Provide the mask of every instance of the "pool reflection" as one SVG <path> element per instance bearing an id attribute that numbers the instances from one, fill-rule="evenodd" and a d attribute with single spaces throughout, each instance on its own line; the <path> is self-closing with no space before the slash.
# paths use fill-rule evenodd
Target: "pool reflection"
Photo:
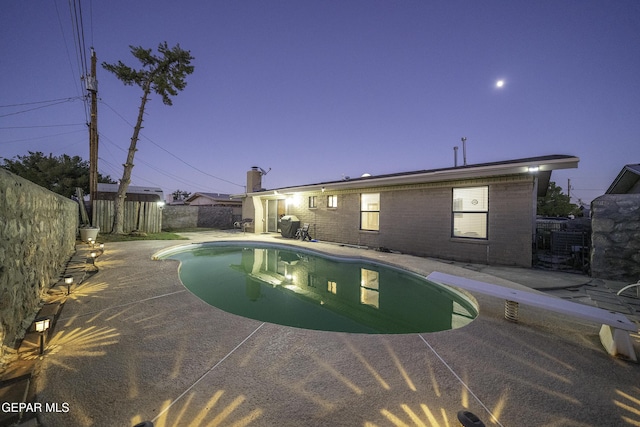
<path id="1" fill-rule="evenodd" d="M 181 260 L 180 277 L 186 287 L 207 303 L 229 312 L 262 321 L 309 329 L 363 333 L 407 333 L 440 331 L 461 327 L 473 320 L 477 314 L 476 306 L 463 295 L 452 289 L 431 283 L 416 275 L 377 264 L 348 260 L 337 260 L 306 252 L 272 247 L 248 247 L 207 245 L 190 251 L 177 253 L 169 257 Z"/>

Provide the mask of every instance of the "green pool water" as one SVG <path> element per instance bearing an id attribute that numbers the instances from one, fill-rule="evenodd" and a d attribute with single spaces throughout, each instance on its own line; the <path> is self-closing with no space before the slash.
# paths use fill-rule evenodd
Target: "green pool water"
<path id="1" fill-rule="evenodd" d="M 170 251 L 158 257 L 180 260 L 179 276 L 185 287 L 208 304 L 234 314 L 262 321 L 306 329 L 375 334 L 434 332 L 462 327 L 477 317 L 477 307 L 467 297 L 453 289 L 427 281 L 422 276 L 380 264 L 333 257 L 287 246 L 220 243 L 209 243 Z"/>

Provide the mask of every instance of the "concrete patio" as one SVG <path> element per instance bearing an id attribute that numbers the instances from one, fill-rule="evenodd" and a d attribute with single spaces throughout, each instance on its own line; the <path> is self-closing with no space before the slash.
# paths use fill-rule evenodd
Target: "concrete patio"
<path id="1" fill-rule="evenodd" d="M 553 273 L 537 272 L 490 267 L 489 272 L 424 258 L 326 244 L 283 240 L 271 235 L 214 232 L 186 234 L 191 241 L 147 241 L 110 243 L 96 262 L 99 271 L 79 285 L 66 300 L 35 375 L 34 388 L 37 403 L 58 404 L 59 412 L 41 410 L 36 417 L 43 426 L 130 426 L 150 420 L 157 426 L 457 426 L 457 412 L 464 409 L 474 413 L 488 426 L 640 426 L 640 365 L 609 356 L 603 349 L 598 338 L 599 325 L 534 308 L 521 307 L 519 324 L 504 320 L 504 301 L 475 294 L 481 311 L 477 319 L 463 329 L 434 333 L 398 335 L 366 335 L 304 330 L 257 321 L 230 314 L 204 303 L 183 287 L 178 276 L 178 263 L 171 260 L 152 260 L 153 254 L 164 248 L 200 241 L 248 239 L 300 245 L 333 254 L 383 261 L 423 274 L 438 271 L 520 289 L 543 288 L 548 280 L 549 287 L 566 288 L 584 282 L 584 276 L 559 277 Z M 640 336 L 633 335 L 636 351 L 640 355 Z"/>

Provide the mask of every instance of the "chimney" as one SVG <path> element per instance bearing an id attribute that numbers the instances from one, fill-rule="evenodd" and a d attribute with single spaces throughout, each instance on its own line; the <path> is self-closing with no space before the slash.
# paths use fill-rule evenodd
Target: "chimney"
<path id="1" fill-rule="evenodd" d="M 262 174 L 257 166 L 253 166 L 247 173 L 247 181 L 246 192 L 248 193 L 260 191 L 262 190 L 262 184 L 261 180 Z"/>

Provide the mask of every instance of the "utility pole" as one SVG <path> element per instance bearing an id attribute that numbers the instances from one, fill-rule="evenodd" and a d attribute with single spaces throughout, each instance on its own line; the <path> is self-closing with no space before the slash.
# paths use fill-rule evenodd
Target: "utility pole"
<path id="1" fill-rule="evenodd" d="M 569 203 L 570 202 L 571 196 L 571 181 L 572 180 L 568 179 L 567 191 L 567 195 L 569 199 Z"/>
<path id="2" fill-rule="evenodd" d="M 95 51 L 91 48 L 91 74 L 87 79 L 87 89 L 90 93 L 91 97 L 91 116 L 89 138 L 89 143 L 90 147 L 89 160 L 90 165 L 89 170 L 89 182 L 91 207 L 93 208 L 93 201 L 95 200 L 97 193 L 98 169 L 98 143 L 97 120 L 97 89 L 96 66 L 97 59 Z"/>

